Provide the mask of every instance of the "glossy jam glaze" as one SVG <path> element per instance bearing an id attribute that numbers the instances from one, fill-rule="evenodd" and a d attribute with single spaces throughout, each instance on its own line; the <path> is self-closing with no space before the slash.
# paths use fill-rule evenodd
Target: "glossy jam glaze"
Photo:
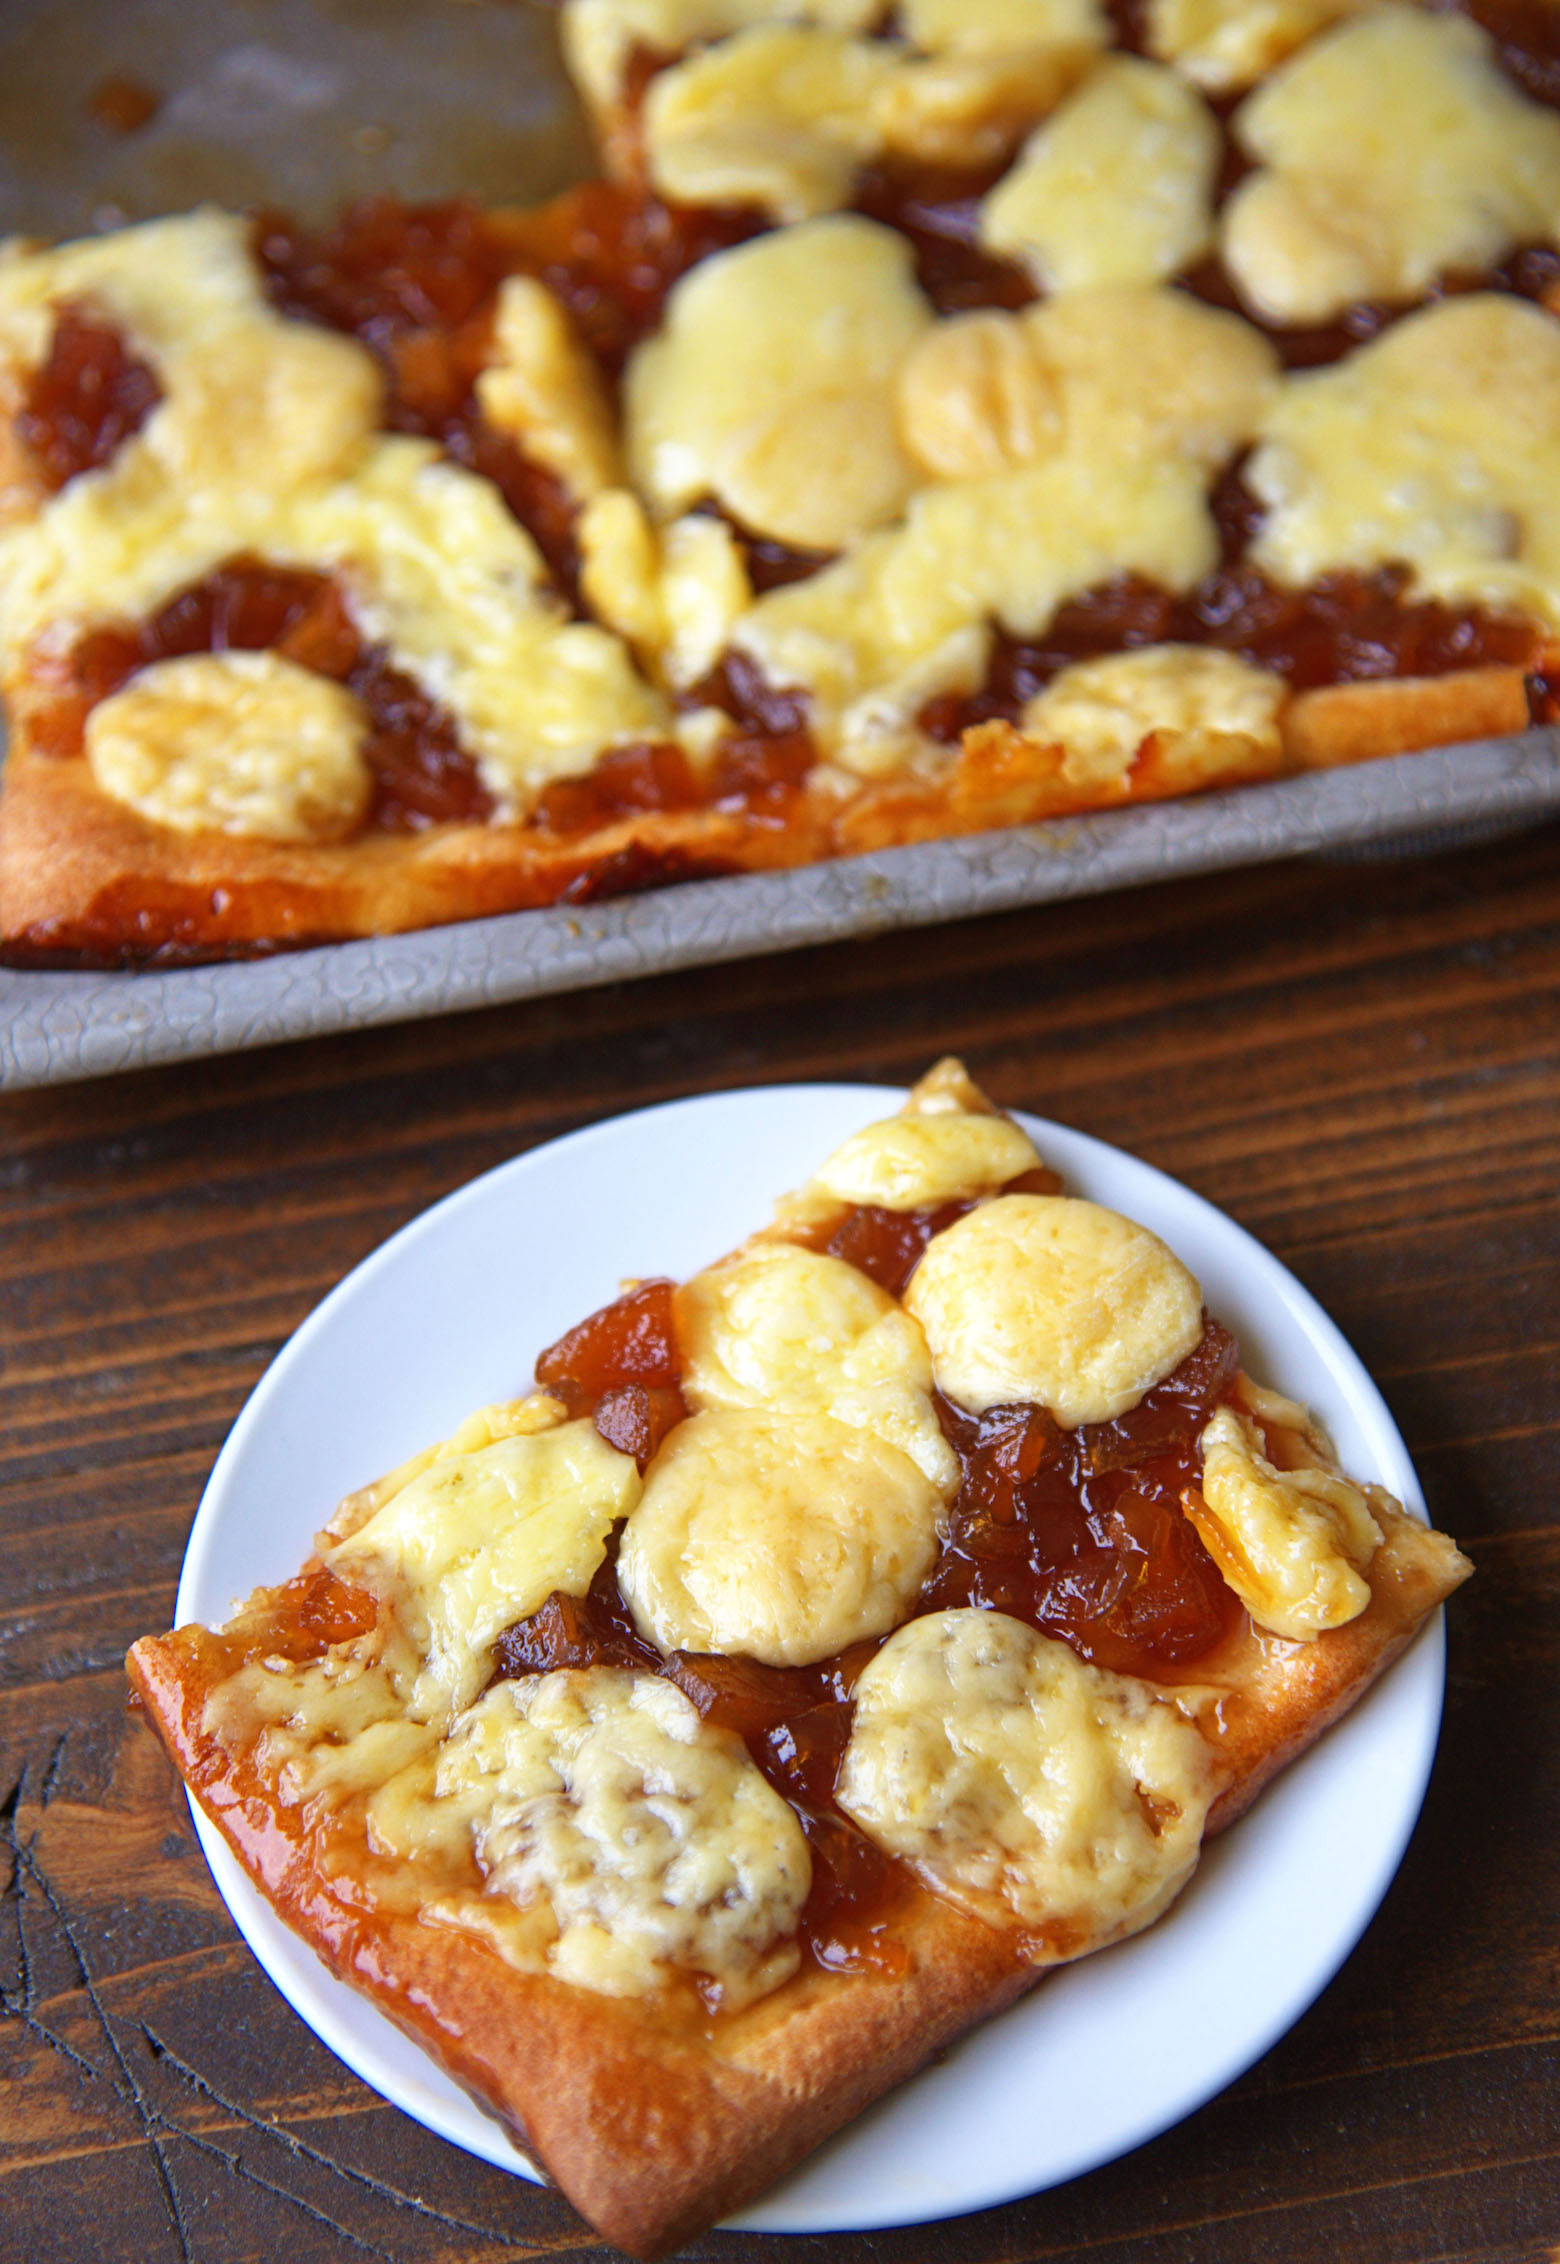
<path id="1" fill-rule="evenodd" d="M 26 459 L 47 491 L 58 492 L 74 477 L 108 464 L 124 440 L 136 433 L 161 398 L 161 389 L 151 368 L 131 351 L 122 333 L 109 319 L 68 301 L 57 308 L 48 354 L 27 382 L 14 429 Z"/>
<path id="2" fill-rule="evenodd" d="M 1064 1641 L 1095 1664 L 1151 1679 L 1208 1657 L 1243 1625 L 1244 1614 L 1183 1512 L 1183 1496 L 1200 1481 L 1199 1433 L 1235 1378 L 1239 1351 L 1226 1330 L 1209 1322 L 1195 1351 L 1124 1417 L 1066 1433 L 1038 1406 L 1001 1407 L 974 1418 L 938 1395 L 938 1418 L 960 1461 L 961 1480 L 937 1562 L 916 1611 L 972 1606 L 1000 1610 Z M 616 1581 L 616 1535 L 586 1597 L 556 1595 L 498 1639 L 497 1677 L 600 1664 L 669 1675 L 707 1718 L 739 1733 L 764 1776 L 798 1809 L 813 1851 L 816 1878 L 801 1930 L 809 1955 L 830 1966 L 894 1961 L 891 1909 L 903 1877 L 834 1805 L 834 1785 L 852 1722 L 854 1680 L 879 1646 L 871 1640 L 806 1668 L 775 1668 L 750 1659 L 659 1653 L 640 1633 Z M 644 1466 L 682 1409 L 673 1284 L 654 1280 L 593 1314 L 540 1357 L 536 1380 Z M 808 1243 L 857 1265 L 891 1294 L 900 1294 L 929 1239 L 972 1206 L 957 1202 L 909 1214 L 853 1205 L 819 1227 Z M 1044 1167 L 1010 1183 L 1009 1192 L 1052 1192 L 1061 1183 Z"/>
<path id="3" fill-rule="evenodd" d="M 33 743 L 54 756 L 79 755 L 87 713 L 140 670 L 157 661 L 182 655 L 268 649 L 341 683 L 364 703 L 369 719 L 362 751 L 374 776 L 374 795 L 365 824 L 378 831 L 409 832 L 454 822 L 483 822 L 493 806 L 452 720 L 405 672 L 392 667 L 382 648 L 364 645 L 331 577 L 240 556 L 192 584 L 139 626 L 98 629 L 77 640 L 52 701 L 30 726 Z"/>

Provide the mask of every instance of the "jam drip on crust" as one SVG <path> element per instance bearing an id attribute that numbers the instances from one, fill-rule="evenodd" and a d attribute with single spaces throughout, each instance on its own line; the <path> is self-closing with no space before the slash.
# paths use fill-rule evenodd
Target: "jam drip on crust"
<path id="1" fill-rule="evenodd" d="M 80 474 L 107 465 L 123 442 L 136 433 L 163 395 L 152 369 L 133 354 L 117 326 L 85 306 L 67 301 L 57 308 L 49 352 L 30 379 L 14 422 L 16 436 L 44 488 L 54 494 Z"/>
<path id="2" fill-rule="evenodd" d="M 390 664 L 383 647 L 364 645 L 331 577 L 240 556 L 183 590 L 140 627 L 99 629 L 79 639 L 66 664 L 65 683 L 32 726 L 33 743 L 57 757 L 80 754 L 87 714 L 141 669 L 161 659 L 197 653 L 268 649 L 341 683 L 363 702 L 370 721 L 363 752 L 374 775 L 375 792 L 365 825 L 380 831 L 413 832 L 444 823 L 485 821 L 493 806 L 451 717 L 426 696 L 411 678 Z"/>

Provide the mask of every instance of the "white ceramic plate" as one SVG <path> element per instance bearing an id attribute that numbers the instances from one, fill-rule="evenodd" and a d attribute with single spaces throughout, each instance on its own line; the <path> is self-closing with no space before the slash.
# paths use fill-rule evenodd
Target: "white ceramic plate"
<path id="1" fill-rule="evenodd" d="M 802 2233 L 889 2227 L 986 2207 L 1053 2185 L 1124 2153 L 1179 2120 L 1253 2063 L 1314 2000 L 1358 1940 L 1396 1870 L 1421 1803 L 1440 1719 L 1444 1646 L 1438 1617 L 1405 1660 L 1209 1854 L 1190 1890 L 1149 1933 L 1060 1974 L 861 2119 L 733 2223 L 749 2229 Z M 447 1431 L 472 1408 L 527 1388 L 536 1352 L 634 1276 L 685 1275 L 743 1238 L 845 1135 L 897 1107 L 903 1095 L 879 1087 L 764 1088 L 686 1100 L 607 1122 L 513 1161 L 435 1206 L 357 1268 L 301 1327 L 259 1384 L 222 1451 L 195 1521 L 178 1596 L 177 1621 L 221 1622 L 251 1586 L 290 1577 L 339 1497 Z M 1269 1253 L 1199 1197 L 1136 1160 L 1071 1130 L 1025 1119 L 1044 1156 L 1079 1191 L 1152 1225 L 1199 1275 L 1210 1307 L 1239 1335 L 1248 1368 L 1321 1410 L 1348 1465 L 1423 1511 L 1406 1449 L 1366 1371 L 1315 1301 Z M 333 1977 L 278 1920 L 197 1810 L 196 1825 L 221 1893 L 264 1968 L 308 2025 L 369 2085 L 433 2131 L 498 2166 L 535 2175 L 501 2129 L 381 2015 Z"/>

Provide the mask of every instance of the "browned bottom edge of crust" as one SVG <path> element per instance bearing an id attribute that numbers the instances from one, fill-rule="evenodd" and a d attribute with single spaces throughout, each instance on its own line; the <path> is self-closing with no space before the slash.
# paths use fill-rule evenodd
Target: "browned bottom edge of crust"
<path id="1" fill-rule="evenodd" d="M 511 2130 L 576 2207 L 610 2242 L 645 2258 L 664 2254 L 758 2195 L 826 2138 L 975 2022 L 1017 1998 L 1040 1977 L 1004 1936 L 917 1890 L 907 1906 L 908 1973 L 896 1976 L 809 1974 L 719 2025 L 719 2048 L 684 2021 L 670 2031 L 643 2002 L 609 1998 L 512 1967 L 482 1939 L 398 1915 L 367 1925 L 319 1882 L 290 1877 L 275 1834 L 218 1784 L 200 1784 L 200 1719 L 207 1686 L 191 1677 L 168 1638 L 145 1638 L 129 1654 L 130 1677 L 177 1767 L 254 1882 L 331 1970 L 369 1997 Z"/>
<path id="2" fill-rule="evenodd" d="M 571 837 L 522 826 L 457 826 L 404 835 L 369 834 L 339 845 L 287 845 L 213 833 L 186 835 L 147 822 L 99 791 L 83 758 L 52 757 L 28 743 L 23 710 L 0 790 L 0 958 L 20 967 L 173 966 L 292 950 L 560 904 L 585 905 L 665 885 L 765 870 L 1162 800 L 1524 728 L 1529 718 L 1521 671 L 1478 669 L 1438 678 L 1345 685 L 1297 695 L 1284 710 L 1281 746 L 1216 731 L 1151 732 L 1128 765 L 1095 769 L 1003 722 L 973 727 L 942 777 L 810 790 L 783 814 L 713 808 L 636 814 Z"/>
<path id="3" fill-rule="evenodd" d="M 129 1654 L 130 1677 L 177 1767 L 250 1876 L 335 1974 L 357 1986 L 510 2127 L 584 2216 L 614 2244 L 645 2257 L 663 2254 L 757 2196 L 820 2143 L 967 2030 L 1012 2003 L 1043 1976 L 1009 1936 L 914 1888 L 897 1935 L 909 1963 L 900 1975 L 806 1973 L 746 2010 L 697 2030 L 666 2027 L 652 2008 L 517 1971 L 483 1940 L 402 1915 L 366 1924 L 319 1880 L 290 1874 L 284 1846 L 211 1767 L 200 1724 L 209 1687 L 170 1638 L 145 1638 Z M 1241 1815 L 1264 1785 L 1358 1699 L 1470 1569 L 1450 1542 L 1401 1513 L 1384 1519 L 1385 1538 L 1372 1569 L 1373 1603 L 1361 1618 L 1307 1646 L 1248 1639 L 1216 1676 L 1229 1689 L 1216 1742 L 1231 1780 L 1208 1820 L 1215 1832 Z"/>

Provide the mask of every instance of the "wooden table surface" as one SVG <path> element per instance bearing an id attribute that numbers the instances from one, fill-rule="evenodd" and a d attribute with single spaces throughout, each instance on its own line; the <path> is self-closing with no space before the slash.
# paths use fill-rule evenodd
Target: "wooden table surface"
<path id="1" fill-rule="evenodd" d="M 1293 864 L 50 1092 L 0 1101 L 0 1829 L 0 2257 L 14 2258 L 474 2260 L 597 2249 L 564 2202 L 453 2151 L 375 2099 L 305 2030 L 258 1969 L 217 1899 L 161 1749 L 126 1709 L 121 1655 L 136 1634 L 167 1625 L 189 1522 L 223 1434 L 282 1341 L 347 1269 L 425 1204 L 514 1153 L 621 1109 L 734 1084 L 846 1077 L 906 1081 L 940 1052 L 959 1050 L 996 1095 L 1130 1148 L 1197 1188 L 1261 1237 L 1322 1298 L 1377 1376 L 1417 1459 L 1433 1515 L 1474 1557 L 1478 1575 L 1452 1605 L 1446 1721 L 1426 1811 L 1403 1868 L 1359 1951 L 1299 2026 L 1219 2099 L 1133 2156 L 1051 2193 L 946 2225 L 817 2241 L 711 2234 L 692 2254 L 779 2264 L 1090 2258 L 1092 2264 L 1487 2264 L 1560 2255 L 1560 1523 L 1556 1511 L 1560 1328 L 1560 831 L 1398 866 Z"/>

